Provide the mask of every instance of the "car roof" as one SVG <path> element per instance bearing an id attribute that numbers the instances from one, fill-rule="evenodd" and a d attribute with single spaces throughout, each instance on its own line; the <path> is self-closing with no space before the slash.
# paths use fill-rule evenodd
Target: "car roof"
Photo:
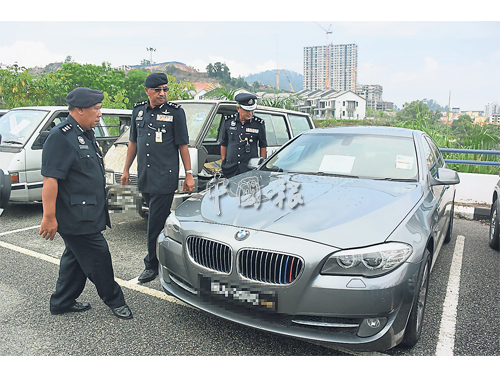
<path id="1" fill-rule="evenodd" d="M 69 107 L 65 106 L 30 106 L 28 107 L 22 107 L 12 108 L 12 110 L 35 110 L 56 111 L 67 111 Z M 132 111 L 133 110 L 127 109 L 119 109 L 101 108 L 101 112 L 104 114 L 116 114 L 131 115 Z"/>
<path id="2" fill-rule="evenodd" d="M 321 133 L 326 134 L 357 134 L 374 135 L 397 136 L 402 137 L 413 138 L 413 137 L 417 131 L 412 129 L 394 127 L 376 126 L 343 126 L 345 127 L 323 128 L 318 128 L 311 130 L 307 131 L 308 134 Z"/>

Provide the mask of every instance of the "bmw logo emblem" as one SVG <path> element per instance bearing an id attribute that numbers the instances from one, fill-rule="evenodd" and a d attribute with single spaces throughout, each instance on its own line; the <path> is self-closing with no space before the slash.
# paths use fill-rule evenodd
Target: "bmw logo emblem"
<path id="1" fill-rule="evenodd" d="M 236 240 L 240 241 L 244 240 L 249 237 L 250 233 L 248 230 L 240 230 L 236 233 L 235 238 Z"/>

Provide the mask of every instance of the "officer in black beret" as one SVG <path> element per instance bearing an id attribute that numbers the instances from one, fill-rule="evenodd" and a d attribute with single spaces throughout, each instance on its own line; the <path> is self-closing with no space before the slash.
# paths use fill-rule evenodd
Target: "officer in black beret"
<path id="1" fill-rule="evenodd" d="M 228 178 L 245 172 L 249 170 L 248 163 L 251 158 L 260 157 L 266 158 L 267 143 L 265 125 L 264 120 L 254 115 L 254 111 L 257 106 L 257 97 L 250 93 L 241 93 L 235 96 L 237 103 L 237 113 L 230 116 L 226 116 L 222 127 L 221 146 L 222 169 L 224 176 Z"/>
<path id="2" fill-rule="evenodd" d="M 145 90 L 149 99 L 135 104 L 132 115 L 128 149 L 121 184 L 126 186 L 129 182 L 129 169 L 137 155 L 138 187 L 149 208 L 147 231 L 147 243 L 148 253 L 144 259 L 145 269 L 137 280 L 142 283 L 153 280 L 158 273 L 158 260 L 156 254 L 156 242 L 169 214 L 175 191 L 178 187 L 179 167 L 179 152 L 186 172 L 183 190 L 192 192 L 194 187 L 194 180 L 192 174 L 190 157 L 188 148 L 189 140 L 185 114 L 180 105 L 167 101 L 168 89 L 168 77 L 163 73 L 152 73 L 145 79 Z"/>
<path id="3" fill-rule="evenodd" d="M 60 260 L 59 275 L 55 290 L 50 299 L 50 310 L 52 314 L 84 311 L 90 309 L 90 303 L 75 302 L 84 289 L 87 278 L 95 284 L 99 296 L 119 319 L 132 319 L 132 314 L 125 302 L 123 292 L 115 280 L 108 245 L 102 233 L 110 223 L 105 191 L 105 173 L 102 154 L 96 141 L 93 129 L 99 124 L 101 115 L 101 102 L 105 96 L 99 91 L 81 87 L 69 93 L 66 98 L 70 113 L 66 120 L 52 129 L 43 147 L 41 172 L 43 176 L 44 184 L 42 192 L 43 216 L 39 233 L 44 239 L 53 240 L 58 231 L 65 243 L 65 249 Z"/>

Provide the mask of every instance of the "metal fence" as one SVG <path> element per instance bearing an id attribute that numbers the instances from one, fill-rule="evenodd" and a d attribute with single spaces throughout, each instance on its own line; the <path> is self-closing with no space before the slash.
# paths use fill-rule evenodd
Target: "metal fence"
<path id="1" fill-rule="evenodd" d="M 500 151 L 484 150 L 457 149 L 444 148 L 440 148 L 441 153 L 452 153 L 475 154 L 496 155 L 500 155 Z M 500 162 L 489 161 L 467 160 L 449 159 L 445 159 L 445 162 L 451 164 L 479 165 L 484 166 L 500 166 Z"/>

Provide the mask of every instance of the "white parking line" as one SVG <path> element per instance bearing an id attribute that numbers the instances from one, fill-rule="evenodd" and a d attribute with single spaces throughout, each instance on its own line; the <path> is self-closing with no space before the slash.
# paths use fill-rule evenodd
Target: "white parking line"
<path id="1" fill-rule="evenodd" d="M 448 281 L 446 296 L 444 302 L 438 341 L 435 356 L 453 356 L 455 338 L 455 334 L 458 299 L 459 295 L 460 277 L 461 271 L 465 237 L 459 234 L 456 241 L 455 248 Z"/>
<path id="2" fill-rule="evenodd" d="M 131 281 L 127 281 L 115 278 L 118 284 L 129 289 L 133 290 L 170 302 L 178 304 L 189 307 L 192 307 L 173 297 L 169 296 L 163 292 L 140 285 L 138 285 L 136 279 L 132 279 Z M 60 263 L 59 259 L 55 258 L 42 254 L 14 245 L 1 241 L 0 242 L 0 246 L 29 256 L 49 262 L 54 264 L 59 265 Z"/>
<path id="3" fill-rule="evenodd" d="M 35 226 L 34 226 L 26 228 L 19 229 L 7 232 L 1 233 L 0 232 L 0 236 L 6 235 L 23 231 L 39 228 L 41 226 L 39 225 Z"/>

